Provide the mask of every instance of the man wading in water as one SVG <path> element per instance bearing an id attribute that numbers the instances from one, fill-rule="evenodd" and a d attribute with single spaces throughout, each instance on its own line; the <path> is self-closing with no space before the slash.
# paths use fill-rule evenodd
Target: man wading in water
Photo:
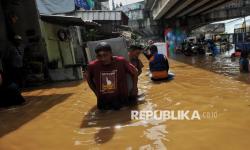
<path id="1" fill-rule="evenodd" d="M 101 110 L 106 110 L 111 109 L 118 110 L 122 107 L 128 105 L 132 105 L 137 103 L 137 98 L 138 89 L 137 87 L 138 73 L 135 67 L 122 57 L 114 56 L 112 54 L 112 50 L 110 45 L 105 42 L 102 42 L 97 45 L 95 51 L 97 59 L 93 61 L 88 65 L 87 74 L 87 80 L 90 87 L 95 94 L 97 98 L 97 108 Z M 127 78 L 127 73 L 131 76 L 133 83 L 132 91 L 128 91 Z"/>

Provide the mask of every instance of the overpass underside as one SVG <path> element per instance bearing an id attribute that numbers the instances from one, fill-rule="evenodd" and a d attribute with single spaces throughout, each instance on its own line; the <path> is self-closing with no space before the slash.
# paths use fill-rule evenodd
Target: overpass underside
<path id="1" fill-rule="evenodd" d="M 176 25 L 180 26 L 184 26 L 189 30 L 215 21 L 219 21 L 223 20 L 236 18 L 245 16 L 250 15 L 250 0 L 155 0 L 155 1 L 151 9 L 154 20 L 163 20 L 167 24 L 171 26 Z"/>

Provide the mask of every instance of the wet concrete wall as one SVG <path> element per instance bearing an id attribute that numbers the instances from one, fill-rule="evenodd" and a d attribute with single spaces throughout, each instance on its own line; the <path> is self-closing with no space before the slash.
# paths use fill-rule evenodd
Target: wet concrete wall
<path id="1" fill-rule="evenodd" d="M 2 6 L 2 2 L 0 0 L 0 57 L 2 52 L 6 47 L 6 43 L 7 39 L 6 30 L 5 19 L 3 10 Z"/>
<path id="2" fill-rule="evenodd" d="M 46 65 L 47 60 L 47 56 L 44 43 L 42 39 L 41 34 L 39 23 L 39 15 L 37 10 L 35 0 L 7 0 L 9 1 L 4 0 L 0 0 L 0 52 L 8 49 L 8 45 L 10 45 L 15 35 L 20 35 L 23 39 L 22 43 L 25 48 L 24 53 L 24 67 L 29 68 L 27 77 L 28 79 L 30 74 L 31 76 L 38 73 L 39 77 L 38 81 L 43 79 L 43 74 L 45 74 L 47 66 Z"/>
<path id="3" fill-rule="evenodd" d="M 4 1 L 2 0 L 0 4 L 0 37 L 0 47 L 2 47 L 6 46 L 7 41 L 11 41 L 16 34 L 22 36 L 23 40 L 23 44 L 24 44 L 30 47 L 32 56 L 37 55 L 44 55 L 44 48 L 42 44 L 40 27 L 39 26 L 39 18 L 36 6 L 35 1 L 31 0 L 19 1 L 21 0 L 14 0 Z M 1 45 L 4 44 L 3 46 Z"/>

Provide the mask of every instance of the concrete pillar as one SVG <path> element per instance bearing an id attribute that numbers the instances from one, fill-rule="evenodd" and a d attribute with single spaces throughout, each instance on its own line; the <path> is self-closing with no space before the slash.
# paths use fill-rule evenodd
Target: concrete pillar
<path id="1" fill-rule="evenodd" d="M 184 19 L 169 19 L 164 21 L 164 36 L 169 56 L 174 56 L 176 49 L 180 48 L 183 41 L 186 37 L 188 32 L 185 21 Z"/>

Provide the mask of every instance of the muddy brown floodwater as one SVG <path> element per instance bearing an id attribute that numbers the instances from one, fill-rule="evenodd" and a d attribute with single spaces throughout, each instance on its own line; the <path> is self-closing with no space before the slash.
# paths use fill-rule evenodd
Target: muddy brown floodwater
<path id="1" fill-rule="evenodd" d="M 250 96 L 249 75 L 242 75 L 238 73 L 238 63 L 232 63 L 228 59 L 207 57 L 201 58 L 190 57 L 186 58 L 179 56 L 170 60 L 171 71 L 175 73 L 175 79 L 168 82 L 158 83 L 154 83 L 150 81 L 147 75 L 147 67 L 145 67 L 139 81 L 139 89 L 145 93 L 145 101 L 140 103 L 137 108 L 125 109 L 118 111 L 110 111 L 103 113 L 96 111 L 96 99 L 85 81 L 79 82 L 58 83 L 58 84 L 28 90 L 23 93 L 28 102 L 26 105 L 8 109 L 2 109 L 0 112 L 0 150 L 83 150 L 87 149 L 102 150 L 114 150 L 118 149 L 131 150 L 162 150 L 166 149 L 171 150 L 245 150 L 250 149 Z M 216 112 L 217 116 L 212 118 L 204 115 L 201 120 L 152 120 L 145 121 L 141 120 L 131 120 L 130 115 L 130 110 L 198 110 L 200 114 L 207 114 L 212 112 Z M 147 62 L 142 56 L 145 66 L 147 66 Z M 226 62 L 221 63 L 222 60 Z"/>

